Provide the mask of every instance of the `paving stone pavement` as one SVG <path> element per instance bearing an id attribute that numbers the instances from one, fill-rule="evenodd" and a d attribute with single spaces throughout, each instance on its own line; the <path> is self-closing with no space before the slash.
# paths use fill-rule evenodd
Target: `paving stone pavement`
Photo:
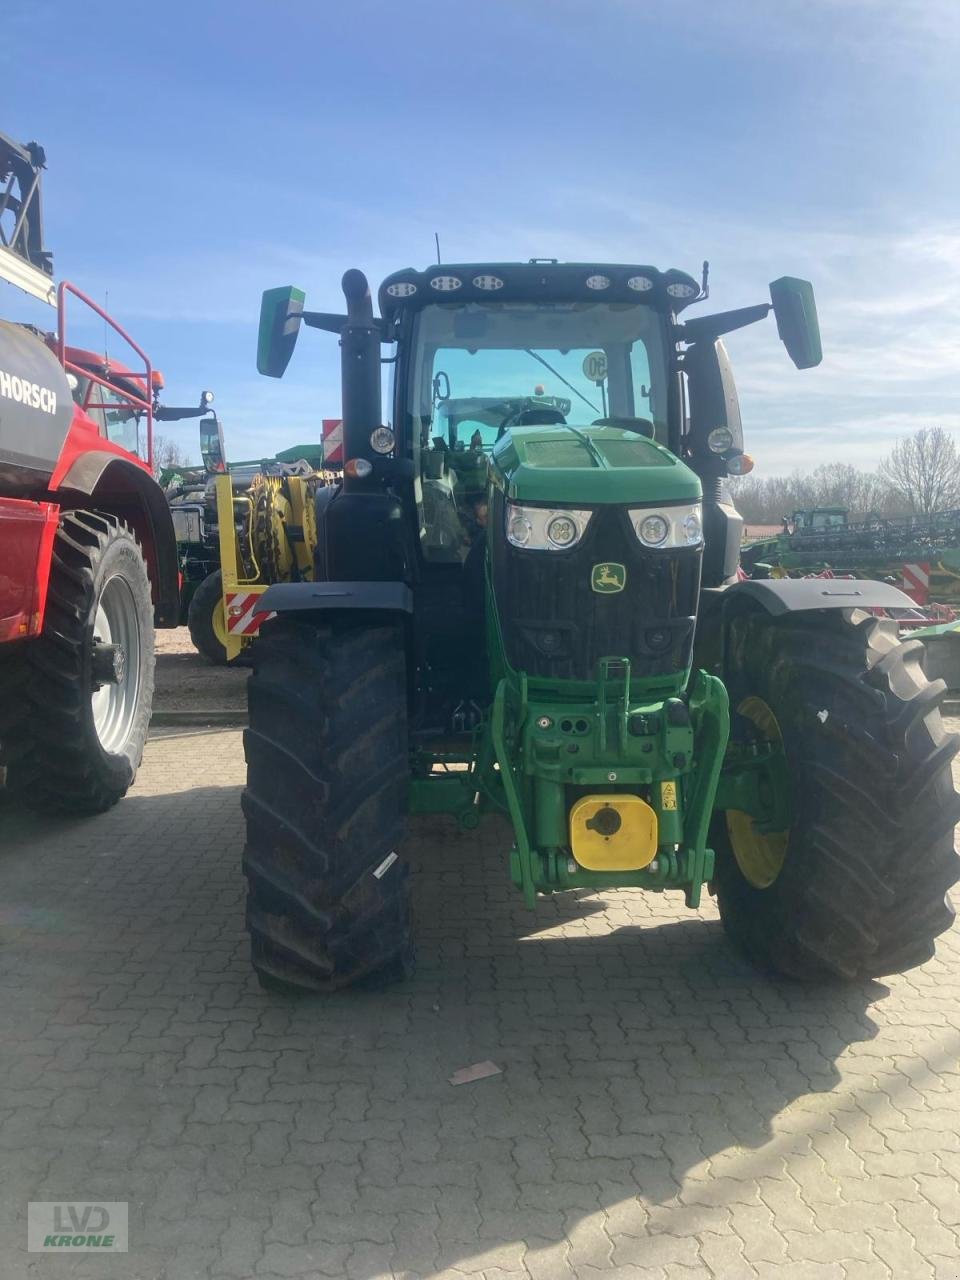
<path id="1" fill-rule="evenodd" d="M 152 739 L 137 786 L 118 808 L 96 820 L 70 821 L 0 809 L 0 1171 L 0 1277 L 4 1279 L 195 1280 L 444 1276 L 489 1280 L 701 1280 L 867 1280 L 960 1277 L 960 933 L 948 935 L 925 968 L 885 982 L 815 991 L 759 978 L 727 948 L 712 904 L 690 914 L 677 898 L 632 892 L 542 899 L 533 915 L 524 910 L 503 869 L 506 829 L 496 821 L 463 835 L 446 819 L 419 819 L 411 836 L 421 968 L 412 982 L 388 990 L 294 1003 L 260 991 L 247 965 L 240 876 L 242 751 L 239 732 L 166 732 Z M 26 1253 L 26 1202 L 61 1199 L 129 1201 L 129 1254 L 51 1256 Z M 446 1082 L 453 1070 L 491 1057 L 504 1073 L 457 1089 Z"/>

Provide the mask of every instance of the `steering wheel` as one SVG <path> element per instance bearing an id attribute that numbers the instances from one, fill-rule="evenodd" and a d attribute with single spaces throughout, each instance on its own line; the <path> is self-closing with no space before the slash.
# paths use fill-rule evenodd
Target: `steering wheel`
<path id="1" fill-rule="evenodd" d="M 511 412 L 503 419 L 498 429 L 496 440 L 499 442 L 509 427 L 516 425 L 566 425 L 565 415 L 555 408 L 549 407 L 528 406 L 522 409 Z"/>

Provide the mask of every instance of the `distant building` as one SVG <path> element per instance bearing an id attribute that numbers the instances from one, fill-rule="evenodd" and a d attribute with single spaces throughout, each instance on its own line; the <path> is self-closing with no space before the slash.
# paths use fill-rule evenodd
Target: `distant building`
<path id="1" fill-rule="evenodd" d="M 774 524 L 751 524 L 744 525 L 742 538 L 744 542 L 749 542 L 776 537 L 782 533 L 783 529 L 782 523 Z"/>

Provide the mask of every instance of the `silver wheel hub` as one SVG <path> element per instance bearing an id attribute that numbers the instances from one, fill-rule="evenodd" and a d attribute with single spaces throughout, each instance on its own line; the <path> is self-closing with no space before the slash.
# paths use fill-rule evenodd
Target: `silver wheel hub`
<path id="1" fill-rule="evenodd" d="M 108 578 L 102 587 L 94 616 L 91 670 L 91 704 L 95 731 L 103 751 L 113 754 L 121 752 L 129 739 L 136 717 L 140 696 L 141 672 L 141 639 L 139 615 L 135 598 L 130 586 L 121 576 Z"/>

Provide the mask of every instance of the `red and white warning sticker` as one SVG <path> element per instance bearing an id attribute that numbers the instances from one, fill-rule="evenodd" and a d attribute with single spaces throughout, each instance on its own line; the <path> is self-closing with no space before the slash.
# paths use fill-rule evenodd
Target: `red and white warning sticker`
<path id="1" fill-rule="evenodd" d="M 234 593 L 226 592 L 225 597 L 226 626 L 228 632 L 235 635 L 248 636 L 256 634 L 263 623 L 275 615 L 273 611 L 263 611 L 257 608 L 262 593 Z"/>
<path id="2" fill-rule="evenodd" d="M 322 419 L 322 435 L 323 457 L 324 466 L 343 465 L 343 436 L 342 419 Z"/>

